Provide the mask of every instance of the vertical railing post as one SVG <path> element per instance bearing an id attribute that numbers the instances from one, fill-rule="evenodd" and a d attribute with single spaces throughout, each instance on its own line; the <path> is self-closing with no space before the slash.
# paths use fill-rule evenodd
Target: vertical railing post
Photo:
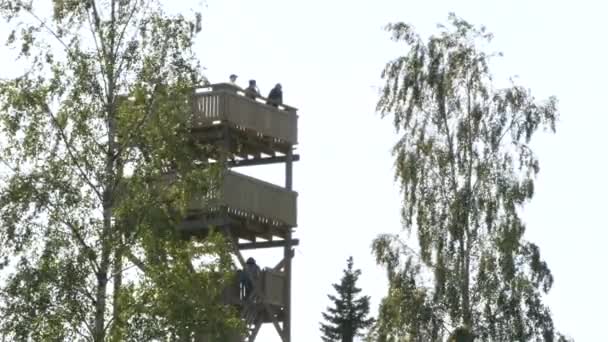
<path id="1" fill-rule="evenodd" d="M 283 338 L 284 342 L 291 342 L 291 274 L 292 258 L 291 254 L 292 240 L 292 228 L 287 226 L 287 231 L 285 239 L 284 254 L 285 265 L 284 268 L 285 275 L 284 296 L 284 303 Z M 287 190 L 291 191 L 293 186 L 292 182 L 293 172 L 293 148 L 291 145 L 288 149 L 286 156 L 285 179 L 285 186 Z"/>
<path id="2" fill-rule="evenodd" d="M 290 109 L 288 113 L 289 113 L 289 141 L 293 144 L 297 144 L 298 140 L 298 120 L 297 111 L 294 109 Z"/>

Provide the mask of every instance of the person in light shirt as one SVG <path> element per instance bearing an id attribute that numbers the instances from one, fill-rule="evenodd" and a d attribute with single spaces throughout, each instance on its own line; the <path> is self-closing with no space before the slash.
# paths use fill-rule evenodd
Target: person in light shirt
<path id="1" fill-rule="evenodd" d="M 236 74 L 231 74 L 229 77 L 230 82 L 228 83 L 234 87 L 239 90 L 243 90 L 242 89 L 236 82 L 236 81 L 238 77 Z"/>
<path id="2" fill-rule="evenodd" d="M 238 77 L 238 76 L 234 74 L 232 74 L 229 76 L 230 84 L 236 86 L 238 85 L 236 85 L 236 81 Z"/>

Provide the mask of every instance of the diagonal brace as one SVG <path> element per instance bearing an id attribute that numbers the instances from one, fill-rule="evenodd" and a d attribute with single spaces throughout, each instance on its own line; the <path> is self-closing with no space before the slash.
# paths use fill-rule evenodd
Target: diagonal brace
<path id="1" fill-rule="evenodd" d="M 279 271 L 284 268 L 286 260 L 284 257 L 273 269 L 273 271 Z M 296 251 L 292 248 L 289 253 L 289 257 L 290 259 L 294 257 L 295 252 Z"/>

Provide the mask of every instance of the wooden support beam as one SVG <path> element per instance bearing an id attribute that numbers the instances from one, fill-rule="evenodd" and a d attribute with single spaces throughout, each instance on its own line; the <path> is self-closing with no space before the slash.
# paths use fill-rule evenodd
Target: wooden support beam
<path id="1" fill-rule="evenodd" d="M 231 149 L 231 148 L 234 144 L 231 142 L 229 133 L 229 127 L 225 124 L 222 129 L 223 135 L 223 151 L 221 151 L 220 158 L 220 163 L 224 165 L 229 161 L 229 157 Z"/>
<path id="2" fill-rule="evenodd" d="M 192 133 L 194 140 L 205 145 L 211 144 L 216 146 L 215 151 L 208 156 L 214 155 L 214 159 L 218 159 L 226 161 L 230 163 L 227 159 L 234 159 L 230 156 L 238 156 L 247 160 L 245 163 L 237 162 L 232 167 L 255 165 L 263 165 L 271 163 L 283 162 L 283 158 L 275 160 L 258 157 L 248 158 L 247 154 L 255 156 L 261 152 L 274 158 L 277 150 L 286 155 L 292 146 L 286 143 L 276 143 L 274 138 L 263 136 L 256 132 L 238 127 L 228 122 L 223 122 L 220 124 L 194 130 Z M 299 157 L 295 155 L 292 161 L 297 161 Z"/>
<path id="3" fill-rule="evenodd" d="M 292 242 L 292 230 L 288 229 L 286 237 L 286 243 L 284 249 L 284 270 L 285 278 L 284 295 L 284 307 L 283 314 L 284 312 L 283 325 L 283 333 L 282 337 L 284 342 L 291 342 L 291 273 L 292 269 L 291 260 L 294 254 L 294 250 L 291 246 Z M 285 181 L 285 188 L 288 190 L 292 190 L 293 167 L 293 147 L 290 146 L 285 156 L 286 157 L 285 170 L 286 174 Z"/>
<path id="4" fill-rule="evenodd" d="M 229 167 L 241 167 L 246 166 L 265 165 L 269 164 L 286 162 L 287 158 L 286 156 L 273 156 L 275 157 L 256 158 L 244 160 L 235 160 L 228 163 Z M 299 155 L 293 155 L 293 161 L 300 161 Z"/>
<path id="5" fill-rule="evenodd" d="M 278 241 L 268 241 L 262 242 L 246 243 L 242 243 L 238 244 L 238 248 L 241 250 L 245 250 L 261 248 L 283 247 L 288 243 L 284 240 L 280 240 Z M 299 240 L 297 239 L 293 239 L 292 238 L 290 246 L 295 246 L 299 245 Z"/>
<path id="6" fill-rule="evenodd" d="M 269 241 L 272 237 L 272 233 L 271 228 L 267 225 L 263 224 L 247 218 L 243 218 L 238 220 L 237 219 L 238 225 L 239 237 L 244 238 L 250 241 L 255 242 L 255 238 L 262 238 Z"/>
<path id="7" fill-rule="evenodd" d="M 250 342 L 254 342 L 260 329 L 262 325 L 262 322 L 260 321 L 258 321 L 255 326 L 249 337 L 248 341 Z"/>
<path id="8" fill-rule="evenodd" d="M 275 271 L 280 271 L 285 265 L 286 261 L 286 257 L 285 257 L 272 269 Z M 293 257 L 295 253 L 295 250 L 292 248 L 290 253 L 290 257 L 288 259 L 294 258 Z"/>
<path id="9" fill-rule="evenodd" d="M 235 156 L 240 158 L 243 160 L 239 160 L 241 161 L 245 161 L 249 159 L 247 152 L 240 150 L 236 150 L 232 152 Z M 240 161 L 235 159 L 234 159 L 227 162 L 228 167 L 229 166 L 233 163 L 235 162 L 239 162 Z"/>
<path id="10" fill-rule="evenodd" d="M 254 242 L 256 238 L 256 232 L 254 231 L 248 230 L 242 226 L 238 225 L 240 226 L 232 226 L 235 227 L 234 236 L 237 238 L 244 239 L 249 241 Z"/>
<path id="11" fill-rule="evenodd" d="M 287 152 L 287 153 L 284 157 L 286 163 L 285 166 L 286 177 L 285 178 L 285 184 L 286 182 L 285 188 L 288 190 L 292 190 L 293 167 L 292 161 L 293 162 L 294 161 L 294 157 L 292 148 L 290 148 Z M 299 157 L 298 155 L 298 159 L 299 161 Z"/>

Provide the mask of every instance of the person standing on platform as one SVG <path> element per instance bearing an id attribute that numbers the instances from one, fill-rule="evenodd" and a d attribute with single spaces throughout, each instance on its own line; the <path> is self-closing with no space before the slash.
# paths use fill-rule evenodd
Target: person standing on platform
<path id="1" fill-rule="evenodd" d="M 255 80 L 251 80 L 249 81 L 249 85 L 245 90 L 245 95 L 249 98 L 253 99 L 254 101 L 257 97 L 261 96 Z"/>
<path id="2" fill-rule="evenodd" d="M 236 81 L 238 77 L 238 76 L 234 74 L 232 74 L 229 76 L 230 84 L 236 87 L 238 87 L 238 84 L 237 86 Z"/>
<path id="3" fill-rule="evenodd" d="M 283 103 L 283 100 L 282 87 L 280 83 L 277 83 L 273 89 L 270 92 L 267 98 L 267 104 L 277 107 Z"/>
<path id="4" fill-rule="evenodd" d="M 261 271 L 254 258 L 251 257 L 247 259 L 246 264 L 244 269 L 241 273 L 241 285 L 245 290 L 245 294 L 244 299 L 247 300 L 250 296 L 253 291 L 254 284 L 257 284 Z"/>

